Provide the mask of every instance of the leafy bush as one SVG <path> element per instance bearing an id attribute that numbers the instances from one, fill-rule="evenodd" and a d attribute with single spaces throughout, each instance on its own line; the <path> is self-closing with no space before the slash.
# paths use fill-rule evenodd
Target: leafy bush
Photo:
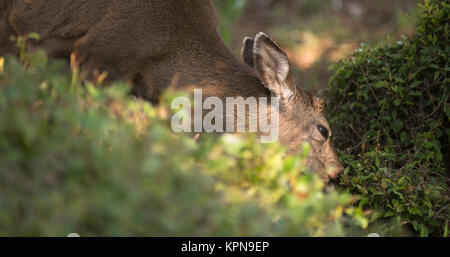
<path id="1" fill-rule="evenodd" d="M 374 209 L 379 212 L 373 218 L 398 216 L 422 235 L 443 235 L 447 229 L 450 211 L 449 190 L 449 173 L 450 105 L 449 101 L 450 87 L 449 65 L 450 53 L 449 37 L 450 21 L 450 6 L 448 1 L 429 0 L 422 6 L 423 12 L 418 22 L 415 35 L 403 41 L 380 43 L 373 47 L 363 46 L 349 58 L 342 60 L 332 68 L 335 73 L 330 82 L 330 86 L 327 94 L 330 101 L 328 115 L 335 134 L 335 143 L 340 150 L 340 157 L 346 167 L 345 173 L 340 182 L 340 186 L 360 196 L 359 207 Z"/>
<path id="2" fill-rule="evenodd" d="M 335 191 L 324 194 L 322 181 L 316 175 L 306 172 L 303 165 L 304 156 L 286 156 L 283 148 L 277 144 L 260 144 L 250 136 L 225 135 L 221 137 L 206 135 L 197 141 L 188 135 L 172 133 L 168 104 L 156 107 L 128 95 L 128 87 L 120 82 L 103 88 L 99 77 L 97 84 L 83 81 L 74 68 L 74 74 L 65 71 L 65 63 L 58 61 L 48 61 L 42 52 L 21 54 L 21 61 L 12 56 L 0 57 L 0 210 L 0 236 L 64 236 L 72 232 L 85 236 L 140 236 L 308 236 L 343 235 L 340 219 L 343 213 L 352 214 L 359 223 L 366 223 L 360 209 L 351 206 L 352 198 L 348 193 L 341 194 Z M 167 93 L 161 102 L 166 104 L 178 94 Z"/>

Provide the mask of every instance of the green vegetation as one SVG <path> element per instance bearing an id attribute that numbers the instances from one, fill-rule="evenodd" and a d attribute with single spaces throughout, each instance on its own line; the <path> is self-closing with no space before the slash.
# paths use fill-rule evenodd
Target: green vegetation
<path id="1" fill-rule="evenodd" d="M 337 148 L 341 149 L 340 155 L 346 169 L 340 183 L 340 187 L 360 196 L 358 207 L 377 210 L 372 219 L 394 217 L 400 217 L 402 221 L 412 225 L 415 230 L 424 236 L 431 234 L 441 236 L 446 234 L 450 212 L 449 173 L 450 105 L 449 101 L 450 89 L 450 47 L 449 43 L 450 29 L 450 5 L 448 1 L 429 0 L 422 6 L 423 12 L 416 29 L 416 33 L 408 39 L 396 42 L 389 40 L 372 47 L 363 46 L 349 58 L 342 60 L 331 68 L 335 73 L 331 80 L 328 93 L 329 103 L 328 117 L 333 128 Z"/>
<path id="2" fill-rule="evenodd" d="M 0 57 L 0 236 L 65 236 L 73 231 L 83 236 L 288 236 L 319 236 L 344 235 L 340 219 L 344 213 L 353 215 L 355 224 L 367 224 L 359 208 L 352 207 L 352 195 L 335 192 L 323 194 L 323 184 L 317 176 L 306 171 L 302 163 L 304 156 L 286 156 L 282 147 L 276 144 L 261 144 L 250 136 L 225 135 L 221 137 L 206 135 L 197 141 L 186 134 L 174 134 L 170 127 L 169 102 L 176 94 L 168 93 L 163 97 L 161 106 L 155 107 L 129 95 L 127 86 L 119 82 L 103 88 L 100 78 L 96 84 L 83 81 L 73 66 L 73 73 L 67 72 L 64 62 L 47 60 L 42 51 L 31 54 L 22 52 L 20 60 L 12 56 Z M 19 38 L 19 45 L 24 49 L 25 41 Z"/>
<path id="3" fill-rule="evenodd" d="M 233 31 L 238 19 L 241 15 L 244 10 L 248 0 L 215 0 L 214 2 L 220 16 L 220 28 L 221 34 L 224 40 L 228 46 L 231 46 L 233 38 Z"/>

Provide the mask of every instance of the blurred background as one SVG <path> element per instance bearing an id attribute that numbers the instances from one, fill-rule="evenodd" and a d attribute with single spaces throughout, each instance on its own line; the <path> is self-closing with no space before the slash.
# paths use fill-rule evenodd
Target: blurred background
<path id="1" fill-rule="evenodd" d="M 222 33 L 225 40 L 237 56 L 240 51 L 242 41 L 245 36 L 253 37 L 262 30 L 276 40 L 287 53 L 293 66 L 293 74 L 298 86 L 301 86 L 315 93 L 327 87 L 331 73 L 327 68 L 353 51 L 357 51 L 362 44 L 371 44 L 389 37 L 401 40 L 403 36 L 408 36 L 414 31 L 415 23 L 419 0 L 214 0 L 219 13 Z"/>

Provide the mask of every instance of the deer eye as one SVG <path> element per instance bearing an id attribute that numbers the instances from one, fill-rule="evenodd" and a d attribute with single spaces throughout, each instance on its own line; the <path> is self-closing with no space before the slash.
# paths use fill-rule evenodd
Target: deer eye
<path id="1" fill-rule="evenodd" d="M 329 135 L 329 133 L 328 129 L 327 129 L 324 127 L 320 125 L 317 125 L 317 128 L 321 134 L 325 139 L 328 139 Z"/>

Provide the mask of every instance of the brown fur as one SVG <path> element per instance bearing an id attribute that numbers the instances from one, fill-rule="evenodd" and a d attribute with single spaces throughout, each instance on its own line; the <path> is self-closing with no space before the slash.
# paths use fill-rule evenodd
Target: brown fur
<path id="1" fill-rule="evenodd" d="M 331 144 L 331 132 L 328 138 L 323 138 L 317 130 L 317 123 L 331 131 L 320 106 L 309 93 L 296 87 L 291 77 L 287 58 L 282 50 L 266 35 L 260 35 L 253 41 L 245 42 L 243 53 L 246 64 L 235 57 L 224 43 L 220 35 L 212 0 L 154 0 L 150 1 L 126 0 L 3 0 L 0 4 L 0 55 L 14 50 L 8 38 L 13 35 L 25 35 L 35 31 L 41 35 L 41 40 L 30 47 L 43 49 L 52 58 L 68 58 L 73 51 L 83 70 L 88 71 L 92 74 L 95 70 L 106 71 L 110 80 L 119 79 L 132 82 L 134 93 L 155 103 L 162 91 L 176 80 L 176 88 L 202 87 L 204 97 L 217 96 L 221 98 L 241 96 L 268 97 L 275 95 L 280 96 L 289 89 L 291 96 L 282 98 L 282 109 L 280 113 L 280 140 L 294 152 L 299 152 L 301 142 L 306 141 L 311 143 L 312 149 L 307 165 L 318 172 L 332 166 L 336 168 L 322 178 L 335 177 L 342 169 Z"/>

